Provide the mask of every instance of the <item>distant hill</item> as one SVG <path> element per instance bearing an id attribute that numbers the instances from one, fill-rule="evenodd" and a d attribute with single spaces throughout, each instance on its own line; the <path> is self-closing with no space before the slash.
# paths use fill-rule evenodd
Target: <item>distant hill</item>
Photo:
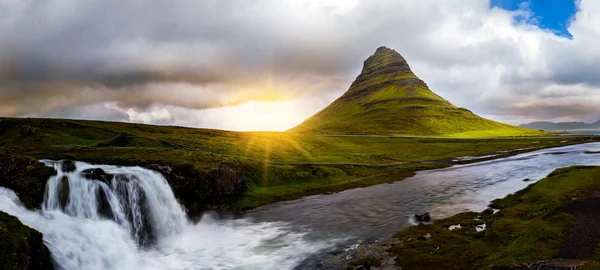
<path id="1" fill-rule="evenodd" d="M 520 125 L 521 127 L 533 129 L 544 130 L 561 130 L 584 129 L 600 129 L 600 120 L 593 123 L 575 122 L 558 122 L 558 123 L 547 121 L 539 121 L 533 122 L 526 124 Z"/>
<path id="2" fill-rule="evenodd" d="M 457 107 L 430 90 L 427 85 L 412 72 L 406 60 L 394 50 L 384 47 L 380 47 L 365 62 L 361 73 L 352 84 L 347 92 L 328 106 L 290 131 L 326 134 L 374 134 L 397 135 L 432 136 L 463 136 L 468 137 L 491 136 L 506 136 L 536 134 L 541 134 L 539 132 L 493 121 L 478 116 L 466 109 Z"/>

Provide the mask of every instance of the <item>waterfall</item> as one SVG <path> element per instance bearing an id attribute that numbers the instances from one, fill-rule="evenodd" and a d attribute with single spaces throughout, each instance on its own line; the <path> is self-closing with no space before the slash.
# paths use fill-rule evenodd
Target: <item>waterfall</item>
<path id="1" fill-rule="evenodd" d="M 25 224 L 43 233 L 44 239 L 59 269 L 116 269 L 167 269 L 171 270 L 188 269 L 293 269 L 310 255 L 332 246 L 334 242 L 326 243 L 306 240 L 306 232 L 282 222 L 254 222 L 248 219 L 218 220 L 209 215 L 203 217 L 201 222 L 196 224 L 189 222 L 183 208 L 177 201 L 166 180 L 159 173 L 139 167 L 123 167 L 76 162 L 74 172 L 63 172 L 62 162 L 45 160 L 44 164 L 54 167 L 58 173 L 47 181 L 45 193 L 41 211 L 30 211 L 24 207 L 12 190 L 0 187 L 0 210 L 16 217 Z"/>
<path id="2" fill-rule="evenodd" d="M 128 229 L 137 243 L 144 247 L 152 245 L 156 239 L 166 237 L 181 232 L 188 222 L 184 211 L 175 198 L 166 180 L 158 173 L 137 167 L 122 167 L 103 165 L 94 165 L 77 162 L 74 172 L 63 172 L 62 162 L 43 161 L 48 165 L 54 167 L 58 174 L 48 180 L 42 207 L 44 211 L 58 210 L 70 216 L 94 220 L 109 219 Z M 94 180 L 91 174 L 85 172 L 95 172 L 105 179 L 99 180 Z"/>

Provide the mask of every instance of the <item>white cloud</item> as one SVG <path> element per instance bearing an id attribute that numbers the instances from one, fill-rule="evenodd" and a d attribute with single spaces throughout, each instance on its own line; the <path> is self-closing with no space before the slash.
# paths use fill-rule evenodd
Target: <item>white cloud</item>
<path id="1" fill-rule="evenodd" d="M 596 120 L 600 115 L 600 78 L 596 69 L 600 64 L 600 2 L 591 0 L 582 0 L 569 28 L 572 40 L 535 26 L 536 19 L 526 6 L 511 12 L 490 6 L 487 0 L 315 1 L 271 0 L 253 1 L 231 0 L 130 2 L 111 0 L 76 1 L 53 0 L 42 3 L 0 0 L 0 40 L 8 41 L 0 50 L 5 58 L 0 58 L 0 114 L 11 115 L 78 116 L 65 108 L 91 106 L 90 118 L 104 118 L 110 115 L 105 110 L 126 114 L 129 121 L 234 129 L 264 129 L 259 120 L 237 121 L 242 116 L 260 117 L 262 109 L 272 108 L 273 114 L 263 119 L 264 124 L 286 117 L 295 123 L 317 111 L 342 93 L 359 72 L 362 61 L 382 45 L 394 48 L 406 58 L 413 69 L 434 91 L 458 105 L 498 120 L 516 123 L 532 120 Z M 280 100 L 271 107 L 263 101 Z M 48 80 L 61 87 L 48 87 Z M 107 102 L 114 107 L 95 106 Z M 283 130 L 284 124 L 271 125 Z"/>

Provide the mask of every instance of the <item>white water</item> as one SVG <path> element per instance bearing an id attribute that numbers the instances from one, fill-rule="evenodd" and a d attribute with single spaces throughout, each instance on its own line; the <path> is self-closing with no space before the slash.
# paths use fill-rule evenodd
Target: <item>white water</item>
<path id="1" fill-rule="evenodd" d="M 0 187 L 0 211 L 16 216 L 25 224 L 43 233 L 46 242 L 58 267 L 64 269 L 292 269 L 300 264 L 304 258 L 326 248 L 328 244 L 305 240 L 305 232 L 292 232 L 285 222 L 265 222 L 257 223 L 247 219 L 229 220 L 216 220 L 207 215 L 197 224 L 190 224 L 181 206 L 177 202 L 166 180 L 158 173 L 138 167 L 122 167 L 76 163 L 76 171 L 69 173 L 61 173 L 60 163 L 47 161 L 48 165 L 56 167 L 58 174 L 48 180 L 42 211 L 33 212 L 24 208 L 13 191 Z M 82 170 L 98 168 L 116 176 L 108 183 L 86 179 L 80 175 Z M 60 193 L 62 177 L 68 177 L 69 194 L 65 204 L 61 204 Z M 100 205 L 110 206 L 100 211 Z M 105 198 L 107 203 L 100 203 Z"/>

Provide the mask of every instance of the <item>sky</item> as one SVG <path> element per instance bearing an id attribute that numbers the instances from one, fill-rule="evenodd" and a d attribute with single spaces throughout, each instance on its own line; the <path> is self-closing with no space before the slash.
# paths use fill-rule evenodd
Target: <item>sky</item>
<path id="1" fill-rule="evenodd" d="M 590 0 L 331 0 L 144 0 L 0 0 L 0 116 L 72 118 L 106 120 L 238 130 L 284 130 L 295 126 L 343 94 L 359 73 L 364 60 L 380 46 L 393 48 L 406 58 L 414 73 L 427 83 L 432 90 L 456 105 L 467 108 L 484 117 L 513 124 L 519 124 L 537 120 L 595 122 L 600 116 L 600 77 L 597 69 L 600 65 L 600 1 Z"/>

